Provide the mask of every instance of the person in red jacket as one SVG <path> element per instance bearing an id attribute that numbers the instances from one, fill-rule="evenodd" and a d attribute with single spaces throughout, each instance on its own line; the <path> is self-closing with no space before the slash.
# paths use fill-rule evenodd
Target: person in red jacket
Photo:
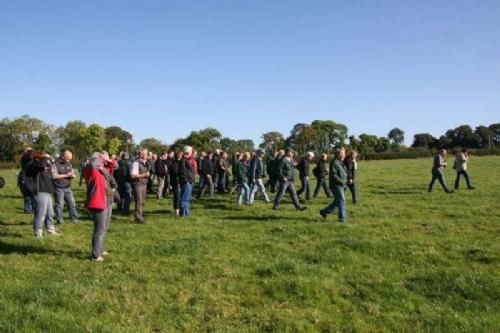
<path id="1" fill-rule="evenodd" d="M 91 161 L 85 170 L 84 176 L 87 187 L 87 195 L 86 206 L 92 214 L 94 225 L 94 229 L 92 239 L 92 260 L 96 262 L 103 261 L 103 256 L 108 253 L 104 250 L 104 241 L 106 233 L 108 229 L 111 216 L 113 199 L 113 193 L 116 187 L 116 183 L 105 167 L 105 163 L 109 161 L 109 158 L 105 153 L 93 153 Z"/>

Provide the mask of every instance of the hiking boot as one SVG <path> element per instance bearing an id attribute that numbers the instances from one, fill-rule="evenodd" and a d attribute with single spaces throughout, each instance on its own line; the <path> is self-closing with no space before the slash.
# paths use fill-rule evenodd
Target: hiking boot
<path id="1" fill-rule="evenodd" d="M 104 259 L 101 255 L 100 257 L 94 258 L 92 258 L 92 262 L 100 262 L 104 261 Z"/>
<path id="2" fill-rule="evenodd" d="M 52 231 L 48 231 L 48 234 L 54 236 L 60 236 L 63 234 L 61 233 L 60 233 L 55 230 L 50 230 Z"/>

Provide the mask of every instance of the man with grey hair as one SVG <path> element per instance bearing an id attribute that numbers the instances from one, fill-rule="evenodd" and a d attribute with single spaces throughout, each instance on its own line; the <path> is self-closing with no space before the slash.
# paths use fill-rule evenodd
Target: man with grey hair
<path id="1" fill-rule="evenodd" d="M 250 195 L 249 203 L 252 204 L 254 200 L 255 195 L 259 190 L 263 196 L 266 203 L 269 203 L 270 201 L 269 197 L 266 192 L 265 187 L 263 183 L 263 179 L 265 175 L 264 163 L 263 158 L 265 154 L 264 150 L 258 149 L 255 156 L 251 159 L 250 163 L 249 172 L 249 176 L 251 184 Z"/>
<path id="2" fill-rule="evenodd" d="M 178 175 L 180 187 L 180 216 L 183 217 L 190 215 L 190 204 L 192 193 L 192 188 L 195 176 L 195 172 L 194 165 L 190 160 L 193 154 L 193 150 L 191 146 L 185 146 L 183 150 L 184 154 L 182 158 L 179 163 L 179 173 Z"/>
<path id="3" fill-rule="evenodd" d="M 297 191 L 297 195 L 300 196 L 305 190 L 306 194 L 306 200 L 310 200 L 310 181 L 309 177 L 310 171 L 310 164 L 311 160 L 315 157 L 313 152 L 307 152 L 305 156 L 302 160 L 297 166 L 297 168 L 299 171 L 300 178 L 301 184 L 301 188 Z"/>
<path id="4" fill-rule="evenodd" d="M 130 177 L 132 180 L 134 185 L 135 201 L 135 221 L 140 224 L 145 223 L 144 214 L 144 208 L 147 192 L 147 187 L 148 181 L 150 176 L 149 167 L 147 163 L 148 153 L 147 149 L 140 150 L 139 157 L 131 164 L 130 169 Z"/>
<path id="5" fill-rule="evenodd" d="M 54 166 L 52 169 L 52 177 L 55 189 L 54 197 L 57 222 L 59 224 L 63 224 L 63 213 L 64 201 L 69 208 L 69 215 L 72 222 L 77 224 L 78 220 L 78 214 L 77 216 L 75 201 L 73 193 L 71 189 L 71 180 L 76 177 L 71 163 L 73 156 L 71 151 L 65 150 L 58 159 L 54 162 Z"/>

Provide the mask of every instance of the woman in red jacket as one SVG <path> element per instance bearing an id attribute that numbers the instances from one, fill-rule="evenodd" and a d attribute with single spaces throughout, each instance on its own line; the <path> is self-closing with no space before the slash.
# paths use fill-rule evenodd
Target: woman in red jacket
<path id="1" fill-rule="evenodd" d="M 98 262 L 104 260 L 102 256 L 107 254 L 104 250 L 104 241 L 106 233 L 108 229 L 111 216 L 113 200 L 113 194 L 116 187 L 116 183 L 113 178 L 108 172 L 104 166 L 105 162 L 109 159 L 107 155 L 102 153 L 94 153 L 91 161 L 85 170 L 84 176 L 87 186 L 87 197 L 86 206 L 92 213 L 94 224 L 94 228 L 92 240 L 92 260 Z"/>

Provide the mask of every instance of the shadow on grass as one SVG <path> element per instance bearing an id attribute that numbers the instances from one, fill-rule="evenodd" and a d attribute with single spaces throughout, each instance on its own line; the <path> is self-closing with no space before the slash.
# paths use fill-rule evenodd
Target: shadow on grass
<path id="1" fill-rule="evenodd" d="M 7 237 L 18 238 L 22 238 L 23 236 L 21 234 L 13 233 L 10 232 L 0 231 L 0 237 Z"/>
<path id="2" fill-rule="evenodd" d="M 266 222 L 274 220 L 282 220 L 286 219 L 286 217 L 275 215 L 254 216 L 250 215 L 237 215 L 233 216 L 228 216 L 223 218 L 223 220 L 238 221 L 242 222 L 253 221 L 264 221 Z"/>
<path id="3" fill-rule="evenodd" d="M 419 194 L 423 193 L 423 192 L 422 188 L 410 188 L 408 189 L 402 189 L 384 190 L 380 190 L 380 189 L 369 191 L 373 194 L 393 194 L 410 195 Z"/>
<path id="4" fill-rule="evenodd" d="M 32 222 L 18 221 L 20 222 L 14 223 L 9 223 L 4 221 L 0 221 L 0 226 L 7 226 L 11 227 L 16 226 L 21 226 L 32 225 Z M 26 215 L 30 215 L 32 214 L 28 214 Z"/>
<path id="5" fill-rule="evenodd" d="M 78 251 L 69 251 L 48 249 L 40 246 L 28 245 L 11 244 L 0 241 L 0 254 L 4 255 L 15 254 L 20 254 L 24 255 L 33 254 L 44 254 L 61 255 L 74 258 L 83 259 L 89 259 L 89 254 Z"/>

